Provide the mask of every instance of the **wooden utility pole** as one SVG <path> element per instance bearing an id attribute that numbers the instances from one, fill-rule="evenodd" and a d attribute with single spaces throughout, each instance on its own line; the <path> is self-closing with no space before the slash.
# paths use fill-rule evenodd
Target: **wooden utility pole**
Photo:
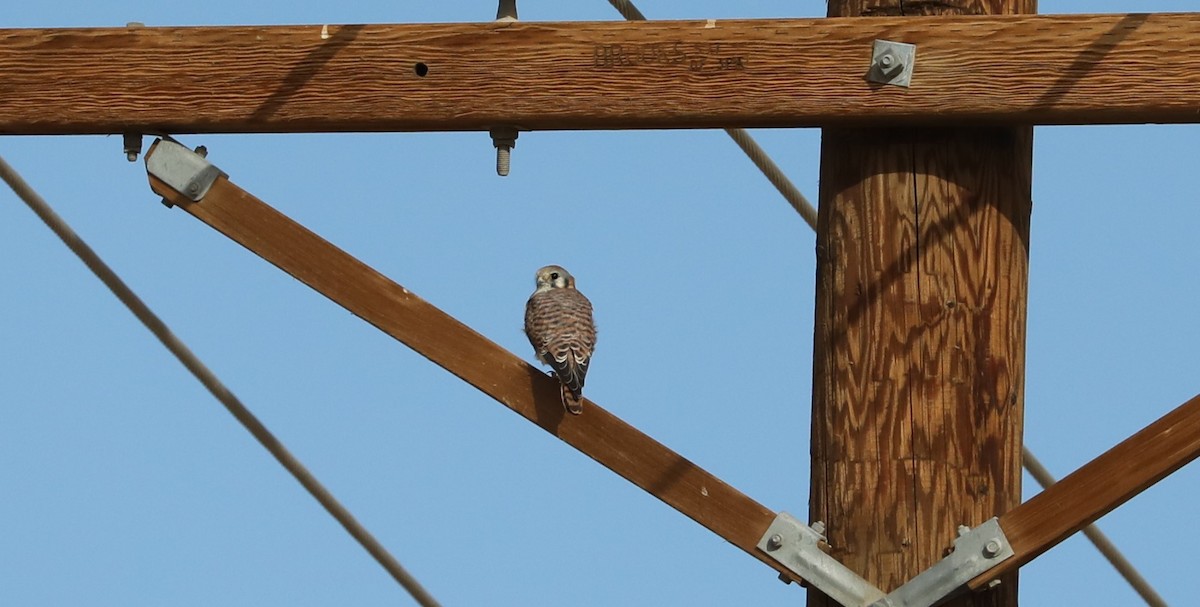
<path id="1" fill-rule="evenodd" d="M 1027 272 L 1032 146 L 1031 127 L 915 128 L 827 129 L 823 131 L 818 232 L 810 518 L 824 521 L 833 556 L 887 593 L 943 558 L 960 524 L 973 527 L 1020 504 Z M 883 0 L 830 0 L 829 17 L 1035 13 L 1035 0 L 965 0 L 945 2 L 903 2 Z M 1016 575 L 1008 575 L 997 589 L 959 599 L 954 605 L 1016 606 Z M 921 48 L 918 43 L 912 91 L 921 88 Z M 809 605 L 831 605 L 826 597 L 810 591 Z M 911 43 L 898 31 L 894 41 Z"/>

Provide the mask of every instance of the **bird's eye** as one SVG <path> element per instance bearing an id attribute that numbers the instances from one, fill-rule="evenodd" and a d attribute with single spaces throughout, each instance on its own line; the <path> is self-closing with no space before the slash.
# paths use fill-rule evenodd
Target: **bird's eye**
<path id="1" fill-rule="evenodd" d="M 550 274 L 550 276 L 552 280 L 556 280 L 559 279 L 559 273 L 555 272 L 554 272 Z"/>

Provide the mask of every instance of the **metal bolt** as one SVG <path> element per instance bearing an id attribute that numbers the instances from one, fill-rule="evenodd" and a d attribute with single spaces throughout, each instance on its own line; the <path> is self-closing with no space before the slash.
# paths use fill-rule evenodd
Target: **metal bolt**
<path id="1" fill-rule="evenodd" d="M 1002 546 L 999 540 L 995 539 L 991 539 L 985 545 L 983 551 L 983 555 L 988 558 L 994 558 L 1000 553 Z"/>
<path id="2" fill-rule="evenodd" d="M 496 17 L 497 21 L 505 21 L 509 22 L 518 20 L 516 0 L 500 0 Z"/>
<path id="3" fill-rule="evenodd" d="M 964 525 L 959 525 L 957 528 L 957 533 L 959 537 L 965 536 L 966 534 L 970 532 L 970 528 Z"/>
<path id="4" fill-rule="evenodd" d="M 903 70 L 904 66 L 903 61 L 891 52 L 889 50 L 878 57 L 877 64 L 881 72 L 887 75 L 894 75 Z"/>
<path id="5" fill-rule="evenodd" d="M 193 194 L 197 193 L 200 189 L 200 184 L 192 182 L 188 184 L 186 188 L 188 192 Z"/>
<path id="6" fill-rule="evenodd" d="M 994 580 L 989 581 L 987 587 L 990 589 L 994 588 L 1000 585 L 1002 580 L 996 579 Z"/>
<path id="7" fill-rule="evenodd" d="M 511 162 L 511 146 L 503 145 L 499 145 L 497 148 L 497 155 L 496 168 L 498 176 L 508 176 L 510 172 Z"/>
<path id="8" fill-rule="evenodd" d="M 518 135 L 518 131 L 513 128 L 494 128 L 489 132 L 497 151 L 496 171 L 499 176 L 506 176 L 510 173 L 511 155 L 511 150 L 515 145 Z"/>
<path id="9" fill-rule="evenodd" d="M 811 529 L 819 535 L 823 536 L 825 532 L 826 528 L 825 524 L 821 521 L 816 521 L 810 525 Z"/>
<path id="10" fill-rule="evenodd" d="M 125 132 L 123 135 L 123 147 L 126 157 L 129 162 L 135 162 L 142 149 L 142 137 L 141 133 L 133 132 Z"/>
<path id="11" fill-rule="evenodd" d="M 767 545 L 767 549 L 770 551 L 778 550 L 782 545 L 783 538 L 780 534 L 776 534 L 771 536 L 768 540 Z"/>
<path id="12" fill-rule="evenodd" d="M 915 64 L 916 45 L 886 40 L 876 39 L 873 43 L 870 58 L 870 65 L 866 77 L 866 81 L 882 84 L 909 87 Z"/>

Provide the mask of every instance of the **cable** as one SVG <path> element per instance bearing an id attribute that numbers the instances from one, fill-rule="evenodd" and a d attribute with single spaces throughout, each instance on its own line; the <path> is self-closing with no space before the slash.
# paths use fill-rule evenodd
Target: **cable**
<path id="1" fill-rule="evenodd" d="M 1101 553 L 1145 601 L 1151 607 L 1167 607 L 1166 603 L 1111 541 L 1095 524 L 1090 524 L 1082 531 Z M 1025 467 L 1037 482 L 1045 489 L 1057 482 L 1053 476 L 1027 447 L 1023 447 L 1023 458 Z"/>
<path id="2" fill-rule="evenodd" d="M 817 220 L 817 211 L 813 206 L 787 177 L 778 166 L 745 129 L 737 128 L 729 128 L 724 130 L 751 160 L 812 229 L 816 230 Z M 634 4 L 628 0 L 609 0 L 610 4 L 627 20 L 634 21 L 646 20 L 646 18 Z"/>
<path id="3" fill-rule="evenodd" d="M 634 21 L 647 20 L 637 7 L 627 0 L 609 0 L 610 4 L 627 20 Z"/>
<path id="4" fill-rule="evenodd" d="M 0 176 L 14 192 L 66 245 L 207 389 L 344 528 L 423 607 L 439 607 L 438 603 L 418 582 L 286 448 L 195 355 L 170 330 L 165 324 L 25 181 L 4 159 L 0 156 Z"/>
<path id="5" fill-rule="evenodd" d="M 738 128 L 725 129 L 726 132 L 784 197 L 814 231 L 817 225 L 817 211 L 789 179 L 783 173 L 781 169 L 757 143 L 746 130 Z"/>
<path id="6" fill-rule="evenodd" d="M 724 130 L 733 139 L 765 176 L 777 189 L 812 229 L 817 230 L 817 211 L 745 129 L 733 128 Z M 1083 531 L 1096 547 L 1149 605 L 1153 607 L 1166 607 L 1166 603 L 1106 536 L 1094 525 L 1088 525 Z M 1056 482 L 1048 471 L 1044 468 L 1027 447 L 1023 447 L 1023 465 L 1045 489 Z M 646 20 L 645 16 L 628 0 L 609 0 L 610 4 L 627 20 Z"/>

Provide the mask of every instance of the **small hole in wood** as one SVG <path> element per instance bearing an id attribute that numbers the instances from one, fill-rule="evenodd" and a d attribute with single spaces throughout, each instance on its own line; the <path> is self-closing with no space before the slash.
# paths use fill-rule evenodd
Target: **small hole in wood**
<path id="1" fill-rule="evenodd" d="M 414 70 L 415 74 L 419 77 L 424 77 L 428 74 L 429 70 L 428 66 L 424 63 L 419 62 L 414 65 Z"/>

